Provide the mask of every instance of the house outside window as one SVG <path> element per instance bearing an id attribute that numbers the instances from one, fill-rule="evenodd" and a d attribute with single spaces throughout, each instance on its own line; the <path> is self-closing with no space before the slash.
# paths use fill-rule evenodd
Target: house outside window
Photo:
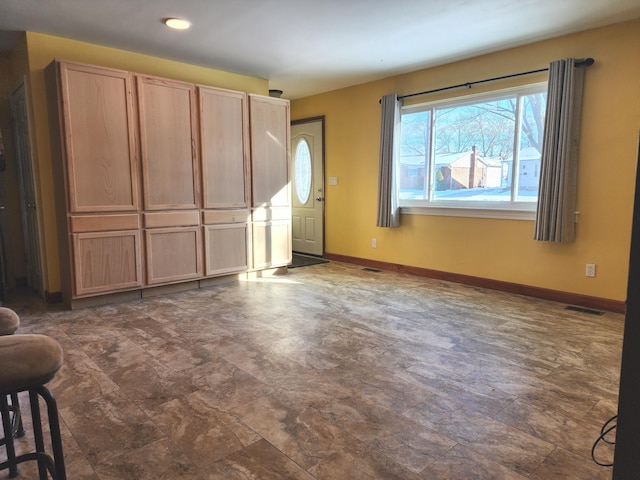
<path id="1" fill-rule="evenodd" d="M 423 104 L 406 106 L 402 110 L 399 156 L 395 166 L 398 180 L 399 203 L 403 213 L 468 214 L 475 216 L 497 216 L 490 212 L 525 212 L 524 218 L 531 218 L 536 208 L 546 101 L 546 82 L 511 89 Z"/>

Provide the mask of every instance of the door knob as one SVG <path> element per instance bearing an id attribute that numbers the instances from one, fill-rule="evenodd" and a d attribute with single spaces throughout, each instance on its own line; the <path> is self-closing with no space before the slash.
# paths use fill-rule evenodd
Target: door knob
<path id="1" fill-rule="evenodd" d="M 323 201 L 324 199 L 322 197 L 318 197 L 317 196 L 316 201 Z"/>

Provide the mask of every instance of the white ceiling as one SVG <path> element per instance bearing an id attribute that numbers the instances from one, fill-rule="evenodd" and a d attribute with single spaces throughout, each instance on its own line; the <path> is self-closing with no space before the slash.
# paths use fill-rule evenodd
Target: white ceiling
<path id="1" fill-rule="evenodd" d="M 15 31 L 40 32 L 267 79 L 271 88 L 284 90 L 284 97 L 292 99 L 441 64 L 557 36 L 640 17 L 640 0 L 0 0 L 0 51 L 15 41 Z M 189 31 L 171 31 L 161 23 L 161 19 L 173 16 L 185 17 L 194 23 Z"/>

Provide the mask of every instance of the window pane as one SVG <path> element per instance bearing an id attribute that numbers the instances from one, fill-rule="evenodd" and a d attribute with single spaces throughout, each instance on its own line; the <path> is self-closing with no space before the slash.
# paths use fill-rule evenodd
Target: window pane
<path id="1" fill-rule="evenodd" d="M 509 180 L 509 172 L 512 168 L 515 133 L 516 97 L 487 102 L 437 109 L 435 114 L 434 129 L 435 152 L 433 166 L 432 184 L 434 200 L 463 201 L 511 201 L 511 184 Z"/>
<path id="2" fill-rule="evenodd" d="M 429 153 L 431 110 L 421 111 L 421 112 L 402 114 L 399 167 L 399 199 L 427 199 L 427 160 Z"/>
<path id="3" fill-rule="evenodd" d="M 311 169 L 311 156 L 309 146 L 305 139 L 301 139 L 297 146 L 294 159 L 294 176 L 295 190 L 299 203 L 303 205 L 306 204 L 309 198 L 311 190 L 311 178 L 312 174 Z"/>
<path id="4" fill-rule="evenodd" d="M 497 91 L 470 95 L 403 107 L 401 120 L 400 153 L 395 167 L 398 180 L 400 207 L 429 207 L 438 215 L 448 208 L 469 208 L 478 210 L 534 211 L 537 199 L 546 103 L 546 84 L 541 83 Z"/>
<path id="5" fill-rule="evenodd" d="M 523 201 L 533 201 L 537 200 L 541 158 L 544 117 L 546 106 L 546 94 L 541 93 L 524 96 L 522 100 L 522 119 L 519 154 L 518 153 L 519 169 L 516 200 Z"/>

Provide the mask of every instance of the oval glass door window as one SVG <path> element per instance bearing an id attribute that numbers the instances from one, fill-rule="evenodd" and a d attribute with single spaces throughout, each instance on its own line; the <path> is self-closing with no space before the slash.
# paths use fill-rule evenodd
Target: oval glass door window
<path id="1" fill-rule="evenodd" d="M 305 139 L 301 139 L 296 148 L 294 163 L 294 170 L 295 188 L 296 194 L 300 204 L 306 204 L 309 199 L 311 191 L 311 179 L 312 175 L 311 162 L 311 155 L 308 143 Z"/>

